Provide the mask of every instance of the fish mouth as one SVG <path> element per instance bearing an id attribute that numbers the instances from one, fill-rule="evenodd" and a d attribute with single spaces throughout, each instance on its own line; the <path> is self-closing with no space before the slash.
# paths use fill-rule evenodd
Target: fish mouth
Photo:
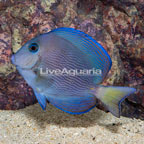
<path id="1" fill-rule="evenodd" d="M 41 57 L 39 56 L 38 60 L 35 62 L 36 63 L 31 66 L 33 67 L 26 67 L 30 62 L 32 59 L 28 62 L 26 64 L 24 67 L 21 66 L 16 63 L 15 55 L 12 55 L 11 58 L 12 65 L 13 63 L 15 65 L 17 69 L 26 70 L 35 70 L 39 65 L 41 61 Z"/>
<path id="2" fill-rule="evenodd" d="M 13 54 L 11 57 L 11 60 L 12 64 L 15 64 L 15 58 Z"/>
<path id="3" fill-rule="evenodd" d="M 20 69 L 19 68 L 23 70 L 33 70 L 37 69 L 41 61 L 40 57 L 39 60 L 37 60 L 35 64 L 33 66 L 29 68 L 30 67 L 22 67 L 18 65 L 16 65 L 16 68 Z M 26 64 L 27 65 L 29 62 Z"/>
<path id="4" fill-rule="evenodd" d="M 11 59 L 12 64 L 14 64 L 15 65 L 17 69 L 27 69 L 29 68 L 24 68 L 16 64 L 15 56 L 13 55 L 12 54 Z"/>

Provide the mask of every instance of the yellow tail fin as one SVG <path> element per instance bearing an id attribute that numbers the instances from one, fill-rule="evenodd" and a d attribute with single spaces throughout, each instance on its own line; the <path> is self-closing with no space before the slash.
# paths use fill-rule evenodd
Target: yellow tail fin
<path id="1" fill-rule="evenodd" d="M 125 87 L 116 87 L 112 86 L 108 87 L 101 86 L 101 87 L 96 88 L 95 95 L 98 99 L 102 101 L 106 107 L 114 116 L 119 117 L 120 117 L 121 111 L 121 102 L 128 96 L 136 91 L 136 89 L 135 88 Z"/>

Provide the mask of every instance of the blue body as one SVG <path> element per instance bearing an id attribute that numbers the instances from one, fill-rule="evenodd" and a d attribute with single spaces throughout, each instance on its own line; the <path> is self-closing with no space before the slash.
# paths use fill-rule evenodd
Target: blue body
<path id="1" fill-rule="evenodd" d="M 96 98 L 91 92 L 91 88 L 94 88 L 103 81 L 111 67 L 112 63 L 110 57 L 104 48 L 97 42 L 93 38 L 82 32 L 78 30 L 71 28 L 59 28 L 47 33 L 39 36 L 33 39 L 24 45 L 22 49 L 18 53 L 24 54 L 26 46 L 31 43 L 36 43 L 39 47 L 39 51 L 35 54 L 33 54 L 30 58 L 36 55 L 37 57 L 32 59 L 34 62 L 31 67 L 32 68 L 27 67 L 17 66 L 17 68 L 21 74 L 25 79 L 29 85 L 33 88 L 38 101 L 43 109 L 45 109 L 47 99 L 52 104 L 62 110 L 69 113 L 74 114 L 80 114 L 88 111 L 93 108 L 96 104 Z M 39 72 L 40 68 L 56 69 L 64 69 L 62 68 L 71 69 L 91 69 L 93 68 L 102 70 L 102 75 L 100 76 L 57 76 L 42 76 Z M 23 62 L 26 58 L 23 54 Z"/>

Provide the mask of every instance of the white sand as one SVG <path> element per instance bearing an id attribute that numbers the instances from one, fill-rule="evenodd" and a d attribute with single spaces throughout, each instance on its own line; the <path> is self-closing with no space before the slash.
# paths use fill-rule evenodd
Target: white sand
<path id="1" fill-rule="evenodd" d="M 89 112 L 85 114 L 81 115 L 75 115 L 77 116 L 67 114 L 49 104 L 48 104 L 46 112 L 42 111 L 42 110 L 38 104 L 31 106 L 21 110 L 13 111 L 0 111 L 0 144 L 144 144 L 144 121 L 134 119 L 130 119 L 122 117 L 120 119 L 116 118 L 109 113 L 106 113 L 95 108 Z"/>

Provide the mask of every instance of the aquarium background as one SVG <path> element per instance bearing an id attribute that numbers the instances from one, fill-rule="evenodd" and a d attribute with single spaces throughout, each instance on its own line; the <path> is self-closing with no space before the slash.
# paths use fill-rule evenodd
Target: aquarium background
<path id="1" fill-rule="evenodd" d="M 113 136 L 110 142 L 108 139 L 108 143 L 114 142 L 121 143 L 120 139 L 123 139 L 122 143 L 127 142 L 127 138 L 123 137 L 132 133 L 134 137 L 130 137 L 131 141 L 128 143 L 143 143 L 144 141 L 141 135 L 144 134 L 144 123 L 140 120 L 144 120 L 144 0 L 20 0 L 0 0 L 0 110 L 0 143 L 4 144 L 9 142 L 4 136 L 9 137 L 15 141 L 11 143 L 15 143 L 22 142 L 15 139 L 18 135 L 22 136 L 18 129 L 24 130 L 24 126 L 27 130 L 30 123 L 30 135 L 34 134 L 34 132 L 40 134 L 47 126 L 49 131 L 44 131 L 43 139 L 39 143 L 47 143 L 48 141 L 51 143 L 66 143 L 67 139 L 61 138 L 66 136 L 68 132 L 72 137 L 73 133 L 77 133 L 72 139 L 76 138 L 76 143 L 96 143 L 98 134 L 99 143 L 105 142 L 109 136 Z M 80 116 L 71 116 L 54 108 L 49 104 L 46 113 L 43 113 L 38 105 L 32 105 L 38 102 L 37 101 L 31 89 L 17 71 L 14 65 L 11 64 L 11 55 L 14 53 L 26 42 L 37 35 L 48 32 L 59 27 L 70 27 L 78 29 L 86 33 L 91 36 L 105 48 L 111 57 L 112 61 L 112 67 L 106 79 L 102 84 L 107 85 L 127 86 L 136 88 L 137 92 L 133 95 L 129 96 L 122 104 L 122 115 L 125 116 L 118 120 L 118 119 L 104 112 L 108 112 L 98 100 L 98 109 L 93 110 L 88 114 Z M 6 132 L 6 128 L 10 127 L 9 124 L 14 125 L 15 129 L 15 134 L 10 129 L 10 135 Z M 44 136 L 54 130 L 54 134 L 58 142 L 57 142 L 53 136 L 46 137 Z M 28 133 L 25 129 L 27 138 L 25 139 L 29 141 Z M 17 122 L 19 118 L 25 124 Z M 87 140 L 84 135 L 89 135 Z M 69 129 L 74 132 L 70 134 Z M 19 125 L 17 129 L 15 123 Z M 99 134 L 95 131 L 99 129 Z M 68 143 L 73 143 L 71 139 Z M 136 118 L 132 122 L 132 118 Z M 122 129 L 124 125 L 126 129 Z M 103 138 L 105 134 L 107 138 Z M 21 117 L 24 117 L 23 121 Z M 52 125 L 49 128 L 48 125 Z M 35 143 L 33 140 L 31 143 Z M 121 138 L 120 134 L 123 135 Z"/>

